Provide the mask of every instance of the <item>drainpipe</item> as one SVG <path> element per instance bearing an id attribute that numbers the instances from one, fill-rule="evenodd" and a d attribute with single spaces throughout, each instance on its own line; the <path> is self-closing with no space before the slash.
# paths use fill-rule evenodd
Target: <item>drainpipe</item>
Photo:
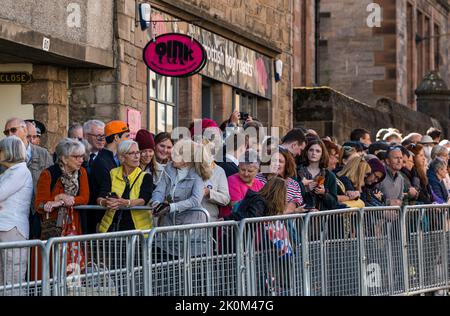
<path id="1" fill-rule="evenodd" d="M 319 51 L 320 31 L 320 0 L 315 0 L 315 86 L 319 86 L 320 83 L 319 78 L 320 67 L 319 66 Z"/>

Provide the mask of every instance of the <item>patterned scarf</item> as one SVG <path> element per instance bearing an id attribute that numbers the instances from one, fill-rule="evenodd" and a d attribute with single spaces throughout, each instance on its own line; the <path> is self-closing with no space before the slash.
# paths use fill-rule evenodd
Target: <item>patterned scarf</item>
<path id="1" fill-rule="evenodd" d="M 73 197 L 77 196 L 79 190 L 78 173 L 77 169 L 71 173 L 66 172 L 64 167 L 61 163 L 60 166 L 62 173 L 60 179 L 64 189 L 64 193 Z M 71 216 L 68 216 L 68 211 L 66 207 L 60 207 L 58 211 L 57 227 L 62 227 L 66 221 L 69 225 L 71 222 Z"/>

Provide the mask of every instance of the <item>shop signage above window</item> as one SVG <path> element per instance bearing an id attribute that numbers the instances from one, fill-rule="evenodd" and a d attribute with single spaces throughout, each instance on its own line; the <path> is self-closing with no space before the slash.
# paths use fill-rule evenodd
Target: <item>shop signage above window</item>
<path id="1" fill-rule="evenodd" d="M 24 84 L 29 83 L 32 79 L 32 78 L 31 74 L 24 72 L 0 72 L 0 84 Z"/>
<path id="2" fill-rule="evenodd" d="M 186 23 L 169 22 L 156 22 L 148 29 L 148 38 L 155 34 L 159 35 L 174 32 L 180 34 L 187 34 L 190 42 L 192 36 L 197 41 L 202 44 L 207 54 L 207 60 L 206 65 L 200 72 L 200 74 L 248 92 L 268 99 L 272 98 L 273 59 L 248 48 L 197 26 L 193 26 Z M 153 10 L 151 19 L 157 21 L 170 20 L 174 21 L 174 17 L 157 10 Z"/>
<path id="3" fill-rule="evenodd" d="M 167 33 L 156 37 L 148 43 L 144 49 L 144 61 L 149 68 L 156 73 L 164 76 L 177 77 L 183 77 L 190 76 L 197 73 L 202 70 L 206 63 L 207 59 L 207 54 L 201 43 L 200 43 L 195 39 L 187 35 L 175 33 Z"/>

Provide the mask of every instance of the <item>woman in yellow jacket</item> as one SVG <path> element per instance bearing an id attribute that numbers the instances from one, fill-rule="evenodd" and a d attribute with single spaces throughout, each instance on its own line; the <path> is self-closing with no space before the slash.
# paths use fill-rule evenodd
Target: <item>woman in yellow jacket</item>
<path id="1" fill-rule="evenodd" d="M 142 171 L 139 167 L 140 163 L 140 153 L 138 145 L 135 141 L 129 140 L 123 142 L 118 146 L 117 155 L 120 161 L 120 167 L 110 170 L 110 178 L 103 182 L 100 189 L 100 196 L 97 200 L 97 204 L 109 208 L 103 217 L 99 229 L 99 233 L 130 230 L 147 230 L 152 228 L 152 220 L 150 212 L 140 211 L 118 210 L 122 208 L 140 206 L 145 206 L 152 197 L 153 179 L 151 175 Z"/>

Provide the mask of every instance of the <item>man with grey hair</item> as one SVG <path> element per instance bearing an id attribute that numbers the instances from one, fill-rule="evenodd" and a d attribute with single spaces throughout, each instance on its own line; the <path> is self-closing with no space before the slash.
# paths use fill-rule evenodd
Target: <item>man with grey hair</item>
<path id="1" fill-rule="evenodd" d="M 98 153 L 104 148 L 105 144 L 105 125 L 102 121 L 96 120 L 90 120 L 85 122 L 83 126 L 83 134 L 89 145 L 87 149 L 89 156 L 89 160 L 86 167 L 89 175 L 93 163 L 97 157 Z"/>
<path id="2" fill-rule="evenodd" d="M 28 139 L 28 129 L 25 121 L 19 118 L 11 118 L 6 123 L 4 132 L 5 136 L 9 136 L 14 135 L 20 138 L 24 144 L 26 149 L 26 160 L 27 166 L 31 173 L 33 182 L 33 195 L 30 210 L 30 239 L 40 239 L 40 219 L 34 208 L 34 202 L 35 192 L 38 180 L 42 171 L 54 164 L 51 156 L 47 150 L 41 147 L 31 144 Z"/>

